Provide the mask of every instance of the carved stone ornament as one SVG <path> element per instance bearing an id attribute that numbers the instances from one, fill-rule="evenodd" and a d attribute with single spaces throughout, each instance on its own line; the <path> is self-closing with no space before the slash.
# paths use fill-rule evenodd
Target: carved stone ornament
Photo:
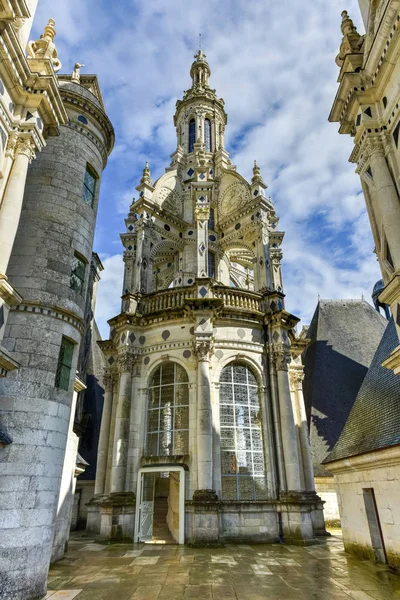
<path id="1" fill-rule="evenodd" d="M 56 34 L 55 26 L 55 22 L 53 19 L 49 19 L 48 23 L 45 27 L 44 32 L 37 41 L 30 41 L 27 46 L 28 56 L 34 59 L 46 59 L 51 61 L 55 72 L 59 71 L 62 65 L 58 57 L 58 53 L 54 42 L 54 38 Z"/>
<path id="2" fill-rule="evenodd" d="M 80 84 L 80 69 L 86 65 L 76 62 L 78 63 L 75 63 L 73 72 L 71 76 L 71 81 L 75 83 Z"/>
<path id="3" fill-rule="evenodd" d="M 113 375 L 108 371 L 106 371 L 103 376 L 103 382 L 105 391 L 108 392 L 112 391 L 113 383 Z"/>
<path id="4" fill-rule="evenodd" d="M 207 221 L 209 218 L 209 206 L 196 206 L 195 209 L 195 218 L 198 220 L 203 221 Z"/>
<path id="5" fill-rule="evenodd" d="M 288 371 L 288 365 L 290 362 L 290 353 L 287 347 L 282 344 L 280 345 L 274 345 L 272 349 L 273 359 L 277 370 Z"/>
<path id="6" fill-rule="evenodd" d="M 220 210 L 222 215 L 228 215 L 245 206 L 251 199 L 250 193 L 248 189 L 244 183 L 238 182 L 234 182 L 224 191 L 220 199 Z"/>
<path id="7" fill-rule="evenodd" d="M 125 352 L 117 357 L 118 369 L 119 373 L 132 373 L 135 364 L 137 360 L 137 356 L 131 352 Z"/>
<path id="8" fill-rule="evenodd" d="M 16 158 L 19 154 L 24 155 L 28 158 L 30 162 L 35 159 L 36 154 L 35 153 L 35 148 L 34 144 L 31 139 L 21 139 L 20 137 L 17 141 L 14 148 L 14 154 Z"/>
<path id="9" fill-rule="evenodd" d="M 294 390 L 301 389 L 302 387 L 302 383 L 304 379 L 304 373 L 302 369 L 291 370 L 290 368 L 289 373 L 290 387 Z"/>
<path id="10" fill-rule="evenodd" d="M 194 352 L 199 362 L 209 361 L 212 353 L 213 353 L 213 340 L 209 339 L 194 340 Z"/>

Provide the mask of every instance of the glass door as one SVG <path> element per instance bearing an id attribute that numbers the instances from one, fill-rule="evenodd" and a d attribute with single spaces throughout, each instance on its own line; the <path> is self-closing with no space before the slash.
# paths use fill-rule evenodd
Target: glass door
<path id="1" fill-rule="evenodd" d="M 142 473 L 141 478 L 141 491 L 140 498 L 139 521 L 139 541 L 143 542 L 152 540 L 153 532 L 154 501 L 155 487 L 155 473 Z"/>

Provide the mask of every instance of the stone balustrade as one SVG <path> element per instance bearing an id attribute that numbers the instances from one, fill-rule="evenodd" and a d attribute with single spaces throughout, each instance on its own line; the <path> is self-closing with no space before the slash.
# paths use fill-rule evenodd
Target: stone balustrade
<path id="1" fill-rule="evenodd" d="M 192 286 L 158 291 L 141 298 L 139 302 L 138 312 L 144 315 L 148 315 L 154 313 L 170 309 L 175 309 L 183 306 L 187 301 L 200 298 L 199 294 L 196 286 Z M 250 291 L 223 286 L 216 286 L 211 288 L 207 297 L 219 299 L 223 301 L 224 307 L 254 312 L 263 312 L 262 303 L 262 295 Z"/>

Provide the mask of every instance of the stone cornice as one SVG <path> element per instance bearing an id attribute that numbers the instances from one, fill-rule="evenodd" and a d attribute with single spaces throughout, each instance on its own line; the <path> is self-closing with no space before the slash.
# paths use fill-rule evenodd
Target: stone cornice
<path id="1" fill-rule="evenodd" d="M 361 454 L 330 462 L 326 460 L 322 463 L 328 465 L 329 465 L 329 471 L 335 474 L 346 472 L 366 470 L 387 467 L 392 467 L 396 465 L 400 465 L 400 445 L 397 445 Z"/>
<path id="2" fill-rule="evenodd" d="M 22 301 L 22 303 L 12 307 L 12 310 L 29 313 L 33 313 L 39 316 L 46 316 L 60 320 L 70 325 L 76 329 L 82 334 L 84 330 L 84 323 L 82 319 L 73 313 L 59 307 L 54 306 L 42 305 L 38 303 Z"/>

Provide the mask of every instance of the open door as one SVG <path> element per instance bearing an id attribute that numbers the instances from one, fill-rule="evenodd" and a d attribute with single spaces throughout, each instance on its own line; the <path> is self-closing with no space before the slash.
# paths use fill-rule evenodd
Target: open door
<path id="1" fill-rule="evenodd" d="M 155 474 L 153 473 L 145 472 L 141 474 L 141 482 L 139 506 L 139 529 L 138 533 L 139 541 L 143 542 L 152 540 L 153 530 L 154 503 L 155 485 Z"/>

